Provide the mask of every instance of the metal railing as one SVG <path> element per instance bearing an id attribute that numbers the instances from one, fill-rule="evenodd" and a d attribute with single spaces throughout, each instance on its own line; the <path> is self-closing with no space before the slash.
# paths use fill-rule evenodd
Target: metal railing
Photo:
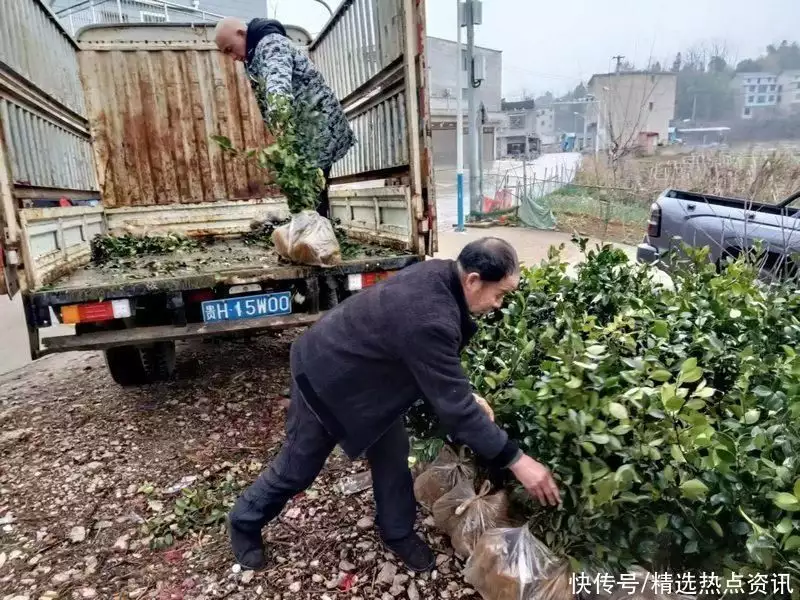
<path id="1" fill-rule="evenodd" d="M 56 12 L 56 14 L 66 29 L 74 36 L 78 30 L 85 26 L 94 24 L 184 22 L 216 22 L 224 16 L 200 9 L 200 2 L 196 0 L 190 6 L 164 0 L 83 0 Z"/>

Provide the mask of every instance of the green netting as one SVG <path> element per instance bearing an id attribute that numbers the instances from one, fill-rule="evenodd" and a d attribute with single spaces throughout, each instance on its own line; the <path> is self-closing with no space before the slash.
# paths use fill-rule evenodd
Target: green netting
<path id="1" fill-rule="evenodd" d="M 527 226 L 538 229 L 548 230 L 552 230 L 556 228 L 556 222 L 549 196 L 544 196 L 529 192 L 522 195 L 519 199 L 520 203 L 518 213 L 519 219 Z"/>

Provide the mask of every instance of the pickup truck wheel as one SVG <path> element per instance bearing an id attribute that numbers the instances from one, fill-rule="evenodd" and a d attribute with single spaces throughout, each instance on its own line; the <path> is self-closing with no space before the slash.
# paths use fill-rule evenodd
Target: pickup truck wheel
<path id="1" fill-rule="evenodd" d="M 106 363 L 113 380 L 118 384 L 124 387 L 138 386 L 170 379 L 174 372 L 175 366 L 175 342 L 161 342 L 149 347 L 141 348 L 133 346 L 126 346 L 109 349 L 105 351 Z"/>

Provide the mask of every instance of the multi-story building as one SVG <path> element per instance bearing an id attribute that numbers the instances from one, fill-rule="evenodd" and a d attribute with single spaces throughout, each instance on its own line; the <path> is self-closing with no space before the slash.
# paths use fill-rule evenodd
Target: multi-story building
<path id="1" fill-rule="evenodd" d="M 457 157 L 456 134 L 456 119 L 457 95 L 461 94 L 463 102 L 464 128 L 464 162 L 468 163 L 468 150 L 470 146 L 467 123 L 468 74 L 466 50 L 464 45 L 459 59 L 457 42 L 434 37 L 427 37 L 427 49 L 434 162 L 436 166 L 455 166 Z M 502 69 L 502 51 L 476 46 L 475 51 L 477 76 L 481 79 L 480 86 L 475 89 L 475 96 L 483 122 L 483 131 L 479 141 L 481 155 L 484 162 L 490 162 L 495 158 L 496 134 L 503 121 L 501 109 Z"/>
<path id="2" fill-rule="evenodd" d="M 794 113 L 800 112 L 800 70 L 788 70 L 780 72 L 750 72 L 738 73 L 733 82 L 736 100 L 737 114 L 743 119 L 768 119 Z"/>
<path id="3" fill-rule="evenodd" d="M 498 152 L 500 157 L 515 156 L 529 156 L 538 151 L 543 147 L 555 144 L 557 140 L 555 125 L 555 110 L 551 107 L 545 107 L 537 108 L 533 99 L 517 101 L 503 101 L 501 107 L 505 117 L 504 125 L 500 128 L 498 136 Z"/>
<path id="4" fill-rule="evenodd" d="M 670 121 L 675 117 L 676 88 L 677 78 L 675 73 L 641 71 L 594 74 L 588 84 L 588 92 L 595 99 L 587 108 L 587 128 L 592 138 L 597 134 L 600 147 L 651 147 L 656 144 L 663 144 L 668 142 Z"/>

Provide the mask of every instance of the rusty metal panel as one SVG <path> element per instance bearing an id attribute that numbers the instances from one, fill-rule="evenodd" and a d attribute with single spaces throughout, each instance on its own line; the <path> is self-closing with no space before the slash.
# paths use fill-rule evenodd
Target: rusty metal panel
<path id="1" fill-rule="evenodd" d="M 88 116 L 94 139 L 95 158 L 105 207 L 144 206 L 254 199 L 277 195 L 267 183 L 266 173 L 240 159 L 224 154 L 210 136 L 221 135 L 228 137 L 236 148 L 265 146 L 269 139 L 243 67 L 219 53 L 213 42 L 213 28 L 189 26 L 118 26 L 92 27 L 79 37 L 81 74 L 86 92 Z"/>
<path id="2" fill-rule="evenodd" d="M 52 13 L 41 0 L 3 0 L 0 4 L 0 65 L 11 70 L 78 115 L 84 115 L 84 99 L 78 75 L 77 46 Z"/>

